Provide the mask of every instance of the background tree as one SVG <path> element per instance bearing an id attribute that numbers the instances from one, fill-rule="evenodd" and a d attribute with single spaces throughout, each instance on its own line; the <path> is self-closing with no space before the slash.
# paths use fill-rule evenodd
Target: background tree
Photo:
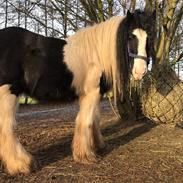
<path id="1" fill-rule="evenodd" d="M 175 0 L 168 0 L 165 2 L 163 1 L 160 3 L 157 2 L 157 6 L 158 12 L 157 10 L 158 16 L 158 23 L 157 27 L 158 33 L 158 37 L 156 45 L 157 53 L 156 55 L 157 57 L 158 64 L 162 64 L 165 62 L 171 61 L 175 61 L 175 58 L 170 57 L 170 53 L 178 47 L 182 47 L 182 43 L 178 41 L 178 39 L 181 39 L 182 33 L 180 30 L 183 13 L 183 1 Z M 181 57 L 179 57 L 177 61 L 181 59 Z M 177 41 L 175 45 L 175 40 L 177 40 L 178 42 Z M 173 57 L 176 55 L 171 55 Z M 180 44 L 179 46 L 177 45 Z"/>
<path id="2" fill-rule="evenodd" d="M 133 12 L 136 8 L 145 9 L 147 12 L 156 9 L 157 19 L 157 26 L 156 24 L 157 34 L 155 47 L 157 60 L 156 65 L 167 63 L 173 64 L 178 63 L 174 67 L 180 74 L 182 70 L 180 61 L 182 60 L 183 54 L 183 1 L 181 0 L 106 0 L 38 0 L 0 0 L 0 27 L 3 28 L 9 26 L 20 26 L 43 35 L 61 38 L 65 38 L 73 34 L 77 30 L 86 26 L 101 22 L 113 16 L 126 14 L 127 10 L 131 10 Z"/>

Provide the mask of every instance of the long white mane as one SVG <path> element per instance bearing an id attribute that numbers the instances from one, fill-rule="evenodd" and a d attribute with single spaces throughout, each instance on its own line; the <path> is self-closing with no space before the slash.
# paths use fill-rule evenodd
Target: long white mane
<path id="1" fill-rule="evenodd" d="M 116 96 L 116 90 L 120 90 L 120 81 L 119 74 L 117 66 L 116 54 L 116 40 L 117 30 L 119 25 L 123 19 L 123 17 L 114 17 L 99 24 L 80 30 L 74 35 L 67 39 L 67 44 L 64 49 L 64 60 L 68 66 L 70 70 L 73 70 L 74 76 L 73 85 L 77 88 L 77 92 L 83 92 L 81 87 L 84 81 L 85 75 L 87 71 L 87 66 L 91 63 L 96 64 L 101 70 L 104 74 L 108 83 L 113 84 L 114 96 Z"/>

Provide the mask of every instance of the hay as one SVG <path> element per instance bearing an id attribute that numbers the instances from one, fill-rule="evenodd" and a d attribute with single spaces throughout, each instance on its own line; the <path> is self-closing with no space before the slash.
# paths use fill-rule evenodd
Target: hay
<path id="1" fill-rule="evenodd" d="M 156 123 L 182 123 L 183 121 L 183 83 L 176 74 L 174 70 L 169 66 L 159 66 L 159 68 L 157 68 L 152 72 L 148 73 L 146 77 L 144 78 L 142 86 L 142 93 L 141 97 L 142 111 L 145 116 Z"/>

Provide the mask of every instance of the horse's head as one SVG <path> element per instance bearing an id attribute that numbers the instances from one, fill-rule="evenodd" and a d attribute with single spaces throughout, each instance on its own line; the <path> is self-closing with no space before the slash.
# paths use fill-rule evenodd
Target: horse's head
<path id="1" fill-rule="evenodd" d="M 154 29 L 155 17 L 155 13 L 149 13 L 143 12 L 139 10 L 137 10 L 133 13 L 128 12 L 126 18 L 126 22 L 128 26 L 127 40 L 125 41 L 127 42 L 126 49 L 128 55 L 128 59 L 132 64 L 132 74 L 135 79 L 138 80 L 142 79 L 142 77 L 146 74 L 147 70 L 147 66 L 149 62 L 150 57 L 153 57 L 154 60 L 154 39 L 155 33 Z"/>

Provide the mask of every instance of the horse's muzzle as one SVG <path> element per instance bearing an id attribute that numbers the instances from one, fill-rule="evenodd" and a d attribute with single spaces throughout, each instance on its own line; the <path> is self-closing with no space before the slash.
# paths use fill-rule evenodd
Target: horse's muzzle
<path id="1" fill-rule="evenodd" d="M 139 59 L 134 59 L 134 63 L 132 71 L 132 74 L 135 80 L 141 80 L 146 73 L 147 73 L 147 65 L 146 61 L 142 60 L 138 58 Z"/>

